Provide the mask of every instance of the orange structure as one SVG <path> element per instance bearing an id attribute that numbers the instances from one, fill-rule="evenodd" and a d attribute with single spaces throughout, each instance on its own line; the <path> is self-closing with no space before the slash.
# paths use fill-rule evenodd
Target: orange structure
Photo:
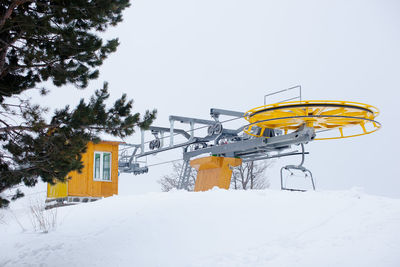
<path id="1" fill-rule="evenodd" d="M 224 189 L 229 189 L 232 173 L 232 167 L 236 167 L 242 163 L 242 161 L 240 158 L 236 158 L 220 157 L 211 156 L 209 157 L 200 158 L 190 161 L 190 165 L 198 171 L 197 177 L 195 185 L 194 191 L 205 191 L 211 189 L 215 186 Z"/>
<path id="2" fill-rule="evenodd" d="M 69 174 L 71 178 L 64 183 L 57 183 L 53 185 L 48 184 L 47 189 L 47 202 L 56 200 L 58 202 L 84 202 L 93 201 L 103 197 L 106 197 L 118 194 L 118 147 L 121 142 L 106 141 L 102 141 L 95 144 L 91 142 L 88 143 L 87 152 L 82 155 L 82 159 L 84 167 L 81 173 L 74 171 Z"/>

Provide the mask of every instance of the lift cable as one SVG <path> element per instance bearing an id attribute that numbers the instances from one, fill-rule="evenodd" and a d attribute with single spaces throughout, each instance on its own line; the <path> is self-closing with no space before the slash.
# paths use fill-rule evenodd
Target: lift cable
<path id="1" fill-rule="evenodd" d="M 174 162 L 184 160 L 181 158 L 179 159 L 177 159 L 163 162 L 152 164 L 146 166 L 149 167 L 150 167 L 159 165 L 166 164 Z"/>

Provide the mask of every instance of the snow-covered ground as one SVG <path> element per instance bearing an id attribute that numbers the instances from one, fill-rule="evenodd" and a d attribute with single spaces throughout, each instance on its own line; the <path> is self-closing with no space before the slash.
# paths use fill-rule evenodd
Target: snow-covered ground
<path id="1" fill-rule="evenodd" d="M 0 224 L 0 266 L 273 266 L 400 266 L 400 200 L 367 195 L 357 190 L 334 192 L 286 192 L 270 190 L 254 191 L 238 191 L 212 190 L 207 192 L 194 193 L 179 191 L 164 193 L 157 192 L 137 195 L 111 197 L 96 202 L 57 209 L 57 227 L 46 234 L 33 231 L 27 212 L 23 213 L 23 207 L 13 206 L 14 215 L 10 216 L 10 211 L 3 211 L 5 224 Z M 17 221 L 27 230 L 22 231 Z"/>

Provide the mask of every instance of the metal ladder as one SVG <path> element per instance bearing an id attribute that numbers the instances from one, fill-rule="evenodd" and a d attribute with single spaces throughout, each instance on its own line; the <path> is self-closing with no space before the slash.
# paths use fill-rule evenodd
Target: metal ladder
<path id="1" fill-rule="evenodd" d="M 189 181 L 190 177 L 190 172 L 191 174 L 192 169 L 190 165 L 190 161 L 188 160 L 184 160 L 178 183 L 177 188 L 179 189 L 183 189 L 188 190 Z"/>

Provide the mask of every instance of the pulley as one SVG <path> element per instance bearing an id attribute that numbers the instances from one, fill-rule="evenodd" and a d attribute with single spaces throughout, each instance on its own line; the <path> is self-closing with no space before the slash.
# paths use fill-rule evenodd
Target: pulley
<path id="1" fill-rule="evenodd" d="M 210 126 L 209 126 L 207 131 L 209 136 L 221 134 L 223 129 L 222 123 L 218 122 L 216 122 L 216 123 Z"/>
<path id="2" fill-rule="evenodd" d="M 338 139 L 359 136 L 371 133 L 376 131 L 382 126 L 375 119 L 379 114 L 379 110 L 374 106 L 361 103 L 345 101 L 307 100 L 305 101 L 296 101 L 277 103 L 263 106 L 252 109 L 244 114 L 244 118 L 250 122 L 244 130 L 247 134 L 258 137 L 265 136 L 264 132 L 269 129 L 278 129 L 283 130 L 285 134 L 295 131 L 303 125 L 314 128 L 318 131 L 336 130 L 336 136 L 324 138 L 319 136 L 314 140 Z M 356 133 L 347 131 L 346 129 L 355 126 L 359 126 Z"/>

